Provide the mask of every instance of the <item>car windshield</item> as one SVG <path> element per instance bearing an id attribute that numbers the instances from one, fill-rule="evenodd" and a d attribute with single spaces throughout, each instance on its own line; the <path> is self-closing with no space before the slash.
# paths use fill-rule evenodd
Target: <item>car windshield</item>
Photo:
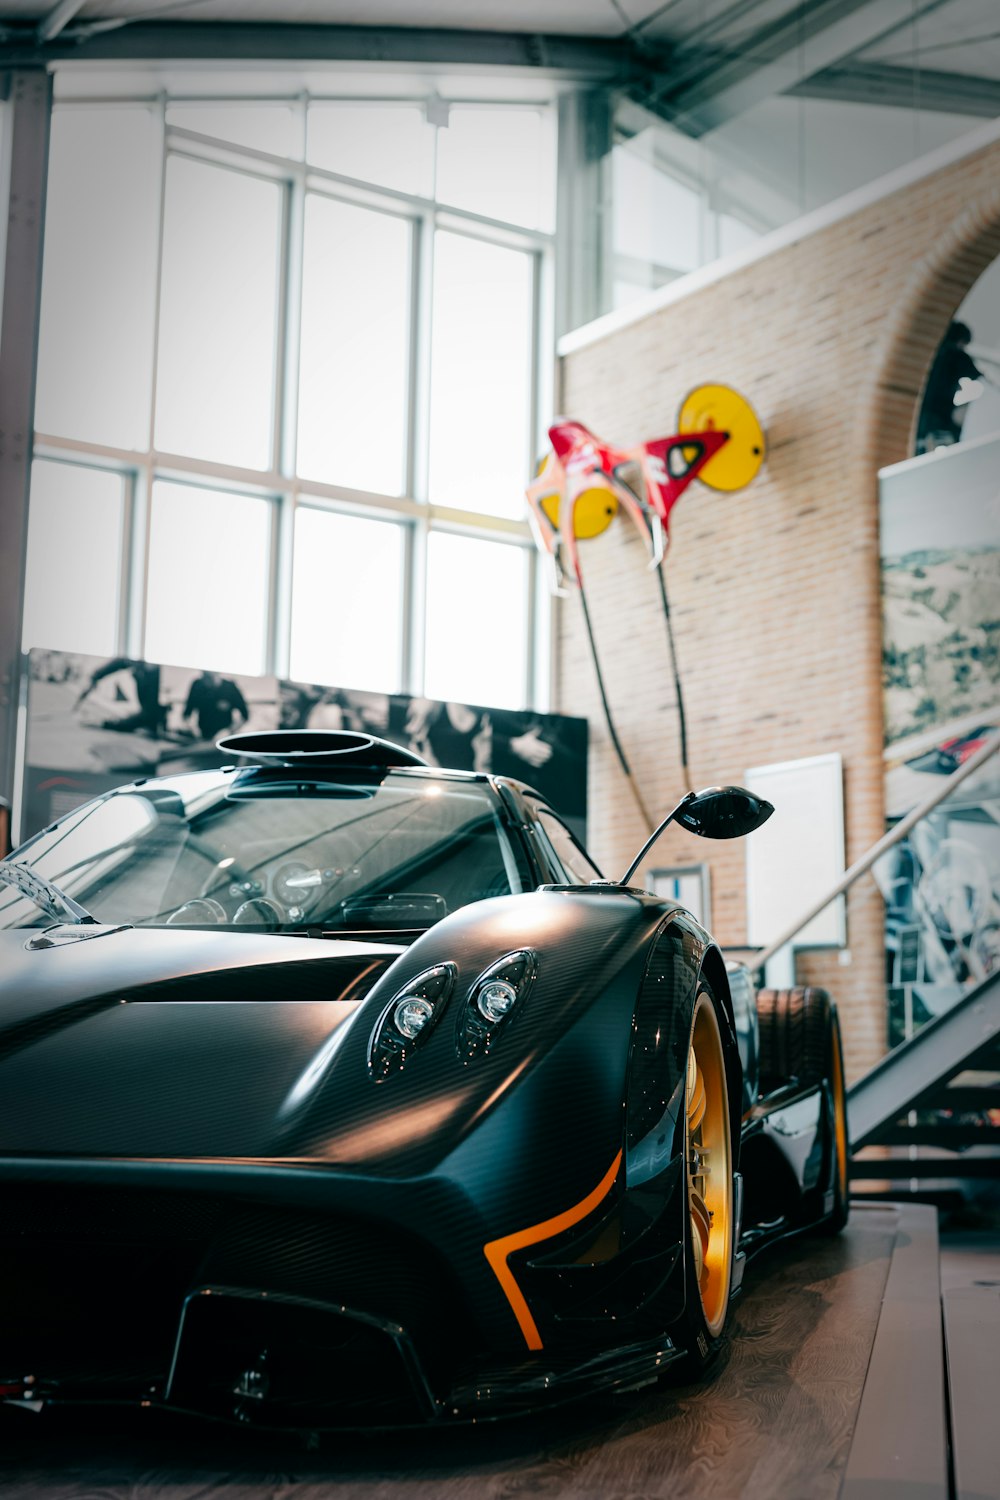
<path id="1" fill-rule="evenodd" d="M 124 789 L 78 810 L 22 848 L 13 857 L 54 884 L 101 922 L 145 926 L 220 926 L 296 932 L 424 929 L 463 904 L 524 889 L 530 879 L 524 857 L 500 823 L 496 796 L 487 784 L 403 773 L 325 780 L 286 771 L 256 770 L 237 773 L 197 773 Z M 0 928 L 46 926 L 53 918 L 22 891 L 0 885 Z"/>

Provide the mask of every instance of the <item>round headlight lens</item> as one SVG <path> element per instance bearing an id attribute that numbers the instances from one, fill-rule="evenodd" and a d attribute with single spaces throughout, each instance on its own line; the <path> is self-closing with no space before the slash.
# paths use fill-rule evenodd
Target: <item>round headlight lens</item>
<path id="1" fill-rule="evenodd" d="M 414 995 L 406 995 L 396 1005 L 393 1017 L 395 1026 L 401 1035 L 408 1040 L 415 1039 L 432 1017 L 434 1008 L 431 1002 L 422 996 Z"/>
<path id="2" fill-rule="evenodd" d="M 477 997 L 476 1003 L 480 1013 L 487 1022 L 496 1023 L 506 1017 L 518 999 L 518 993 L 514 986 L 503 980 L 493 980 L 483 986 Z"/>

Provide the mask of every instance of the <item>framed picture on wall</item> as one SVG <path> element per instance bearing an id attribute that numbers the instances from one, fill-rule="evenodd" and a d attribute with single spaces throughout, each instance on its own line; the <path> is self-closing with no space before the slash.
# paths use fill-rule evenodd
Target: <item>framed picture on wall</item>
<path id="1" fill-rule="evenodd" d="M 702 925 L 710 929 L 711 923 L 711 892 L 709 867 L 705 862 L 691 865 L 654 868 L 647 871 L 646 888 L 655 895 L 678 901 Z"/>

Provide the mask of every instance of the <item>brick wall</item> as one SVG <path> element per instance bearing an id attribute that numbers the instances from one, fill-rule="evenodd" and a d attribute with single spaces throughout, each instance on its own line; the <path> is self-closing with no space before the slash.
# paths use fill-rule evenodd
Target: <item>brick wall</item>
<path id="1" fill-rule="evenodd" d="M 667 578 L 685 696 L 694 785 L 740 780 L 748 766 L 836 751 L 844 757 L 847 858 L 856 859 L 884 832 L 877 470 L 908 455 L 921 387 L 938 342 L 969 287 L 1000 250 L 1000 144 L 994 144 L 565 357 L 561 369 L 561 409 L 622 446 L 671 431 L 682 395 L 705 380 L 729 383 L 751 398 L 768 432 L 768 464 L 750 488 L 736 495 L 716 494 L 695 482 L 673 513 Z M 637 535 L 624 519 L 582 552 L 591 606 L 618 728 L 648 803 L 665 812 L 682 790 L 674 696 L 658 594 Z M 621 873 L 645 832 L 607 740 L 577 597 L 569 597 L 558 611 L 556 707 L 591 719 L 590 843 L 608 874 Z M 877 1060 L 885 1046 L 882 911 L 869 886 L 849 905 L 848 964 L 832 953 L 801 958 L 800 977 L 830 984 L 843 1011 L 848 1074 L 855 1076 Z M 708 843 L 672 828 L 656 849 L 657 864 L 710 862 L 714 931 L 724 945 L 745 942 L 745 846 Z"/>

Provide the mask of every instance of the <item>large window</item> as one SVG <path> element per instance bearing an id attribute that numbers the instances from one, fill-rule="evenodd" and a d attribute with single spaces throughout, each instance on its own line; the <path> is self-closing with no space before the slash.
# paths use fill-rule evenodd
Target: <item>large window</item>
<path id="1" fill-rule="evenodd" d="M 276 183 L 183 157 L 172 157 L 167 164 L 156 377 L 155 446 L 158 450 L 262 471 L 271 468 L 277 322 L 280 192 Z"/>
<path id="2" fill-rule="evenodd" d="M 400 496 L 406 490 L 407 404 L 412 227 L 405 217 L 340 202 L 323 194 L 310 193 L 306 202 L 303 302 L 299 395 L 298 471 L 304 478 L 322 480 L 334 473 L 346 487 Z"/>
<path id="3" fill-rule="evenodd" d="M 532 436 L 530 425 L 532 369 L 531 349 L 532 261 L 528 255 L 441 230 L 436 237 L 434 298 L 435 314 L 431 372 L 430 493 L 432 500 L 467 509 L 515 517 L 523 511 L 523 487 L 519 477 L 529 471 Z"/>
<path id="4" fill-rule="evenodd" d="M 292 601 L 291 674 L 295 680 L 398 693 L 403 681 L 402 633 L 405 563 L 404 528 L 395 523 L 304 507 L 296 515 Z"/>
<path id="5" fill-rule="evenodd" d="M 153 357 L 158 159 L 154 116 L 149 109 L 124 106 L 113 111 L 85 108 L 55 111 L 52 122 L 35 425 L 44 432 L 132 451 L 148 448 Z"/>
<path id="6" fill-rule="evenodd" d="M 38 459 L 33 464 L 27 555 L 23 636 L 25 644 L 64 650 L 68 641 L 81 653 L 113 655 L 118 644 L 122 580 L 122 536 L 125 514 L 123 477 L 118 473 L 77 464 L 54 463 Z"/>
<path id="7" fill-rule="evenodd" d="M 544 708 L 545 673 L 529 629 L 539 582 L 522 496 L 550 416 L 555 138 L 554 112 L 549 106 L 413 99 L 296 98 L 181 98 L 96 104 L 64 98 L 54 110 L 37 402 L 29 596 L 23 644 L 131 655 L 247 673 L 270 671 L 314 682 Z"/>
<path id="8" fill-rule="evenodd" d="M 426 690 L 431 697 L 465 703 L 483 701 L 482 682 L 491 683 L 490 703 L 516 708 L 521 700 L 518 664 L 527 649 L 528 581 L 525 555 L 512 547 L 469 536 L 435 531 L 430 537 L 427 578 L 427 648 L 428 664 Z"/>
<path id="9" fill-rule="evenodd" d="M 157 480 L 153 484 L 149 539 L 149 558 L 145 628 L 145 653 L 150 660 L 258 675 L 266 670 L 268 556 L 273 503 L 257 498 Z"/>

